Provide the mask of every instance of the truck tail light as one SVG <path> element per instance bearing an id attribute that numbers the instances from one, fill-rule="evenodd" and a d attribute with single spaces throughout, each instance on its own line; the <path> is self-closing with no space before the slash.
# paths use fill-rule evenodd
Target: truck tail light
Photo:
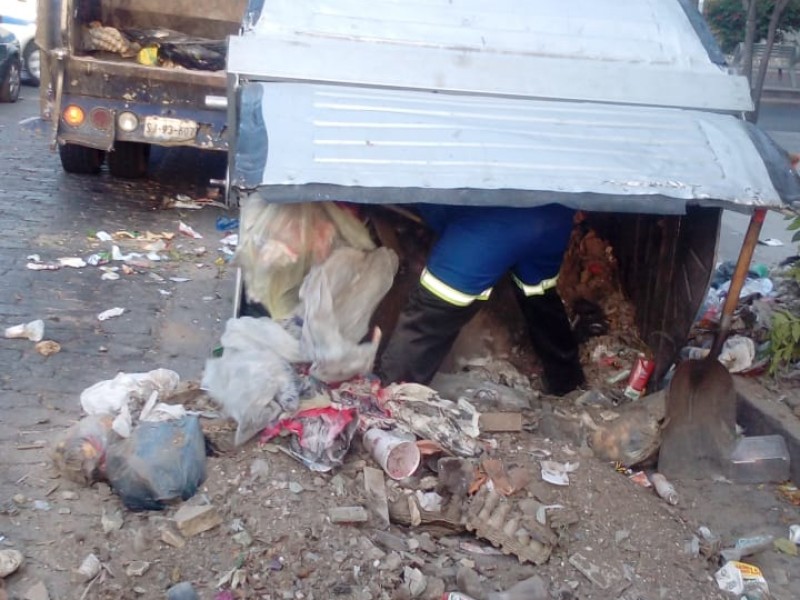
<path id="1" fill-rule="evenodd" d="M 69 125 L 73 127 L 78 127 L 83 124 L 85 118 L 85 114 L 82 108 L 76 105 L 69 105 L 63 110 L 62 114 L 63 120 Z"/>
<path id="2" fill-rule="evenodd" d="M 99 130 L 107 131 L 111 129 L 113 124 L 113 116 L 110 110 L 103 108 L 95 108 L 90 113 L 89 118 L 93 127 Z"/>

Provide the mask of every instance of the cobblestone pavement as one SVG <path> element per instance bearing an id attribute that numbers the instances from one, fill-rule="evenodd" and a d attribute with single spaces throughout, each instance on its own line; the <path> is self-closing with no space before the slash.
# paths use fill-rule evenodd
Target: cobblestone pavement
<path id="1" fill-rule="evenodd" d="M 185 150 L 155 153 L 151 160 L 151 180 L 132 182 L 112 179 L 105 169 L 99 176 L 73 176 L 62 172 L 57 154 L 50 152 L 45 138 L 23 131 L 18 121 L 37 114 L 38 102 L 35 89 L 25 88 L 17 105 L 0 105 L 0 282 L 0 321 L 3 327 L 36 319 L 45 320 L 45 338 L 60 343 L 62 352 L 46 358 L 36 352 L 32 341 L 0 339 L 0 452 L 3 456 L 0 472 L 0 500 L 38 487 L 46 477 L 47 457 L 43 449 L 22 450 L 54 435 L 80 416 L 79 393 L 99 380 L 112 378 L 118 371 L 136 372 L 161 367 L 173 368 L 185 379 L 198 379 L 208 352 L 214 345 L 232 308 L 233 286 L 229 268 L 214 265 L 223 234 L 215 231 L 214 221 L 224 210 L 209 206 L 200 211 L 159 209 L 161 197 L 181 193 L 194 197 L 204 194 L 208 177 L 221 177 L 224 167 L 222 158 Z M 87 236 L 96 231 L 175 231 L 173 260 L 114 281 L 103 281 L 97 267 L 51 271 L 27 270 L 27 255 L 38 254 L 45 261 L 67 256 L 85 257 L 104 246 Z M 18 544 L 41 543 L 42 532 L 16 528 L 14 519 L 0 516 L 0 536 L 12 536 Z M 181 219 L 205 236 L 201 241 L 176 234 Z M 116 306 L 127 308 L 123 317 L 100 322 L 95 315 Z M 192 254 L 201 245 L 208 249 L 202 257 Z M 191 278 L 185 283 L 170 282 L 169 277 Z M 147 272 L 157 273 L 166 280 L 158 283 Z"/>

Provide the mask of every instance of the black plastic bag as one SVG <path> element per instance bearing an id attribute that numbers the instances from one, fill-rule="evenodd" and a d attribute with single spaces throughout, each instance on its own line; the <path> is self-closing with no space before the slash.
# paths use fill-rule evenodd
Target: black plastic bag
<path id="1" fill-rule="evenodd" d="M 107 449 L 106 476 L 113 489 L 120 497 L 127 508 L 134 511 L 149 510 L 163 510 L 172 500 L 187 500 L 193 496 L 206 477 L 206 446 L 204 437 L 197 416 L 186 416 L 177 419 L 162 421 L 143 421 L 136 427 L 129 438 L 115 440 Z"/>

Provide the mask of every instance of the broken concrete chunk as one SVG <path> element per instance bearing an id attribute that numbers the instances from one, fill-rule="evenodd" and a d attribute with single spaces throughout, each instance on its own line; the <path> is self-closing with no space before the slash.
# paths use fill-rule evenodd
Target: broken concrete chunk
<path id="1" fill-rule="evenodd" d="M 328 510 L 331 523 L 360 523 L 368 521 L 369 516 L 366 510 L 360 506 L 353 506 L 351 507 L 334 507 Z"/>
<path id="2" fill-rule="evenodd" d="M 141 577 L 148 571 L 150 567 L 150 563 L 146 561 L 133 561 L 127 565 L 125 571 L 127 576 L 132 577 Z"/>
<path id="3" fill-rule="evenodd" d="M 0 579 L 4 578 L 12 574 L 20 567 L 24 560 L 23 554 L 17 550 L 13 549 L 0 550 Z"/>
<path id="4" fill-rule="evenodd" d="M 364 483 L 369 511 L 375 520 L 378 527 L 385 528 L 389 526 L 390 522 L 389 517 L 388 502 L 385 485 L 383 471 L 370 467 L 365 467 L 363 472 L 364 476 Z"/>
<path id="5" fill-rule="evenodd" d="M 165 543 L 173 547 L 177 548 L 181 548 L 185 546 L 186 542 L 185 538 L 176 531 L 171 528 L 173 527 L 166 527 L 161 530 L 161 540 Z"/>
<path id="6" fill-rule="evenodd" d="M 23 600 L 49 600 L 50 598 L 48 590 L 43 582 L 39 581 L 28 589 L 23 596 Z"/>
<path id="7" fill-rule="evenodd" d="M 191 537 L 214 528 L 218 526 L 222 523 L 222 519 L 216 510 L 212 505 L 195 506 L 183 505 L 176 513 L 173 519 L 178 529 L 183 536 L 187 537 Z"/>
<path id="8" fill-rule="evenodd" d="M 588 557 L 581 553 L 575 553 L 569 559 L 569 563 L 571 564 L 588 579 L 593 583 L 602 589 L 608 589 L 613 584 L 620 579 L 619 573 L 613 568 L 606 566 L 601 566 L 591 561 Z"/>
<path id="9" fill-rule="evenodd" d="M 523 423 L 522 414 L 517 412 L 488 412 L 480 414 L 479 426 L 482 433 L 501 432 L 518 432 L 522 430 Z"/>

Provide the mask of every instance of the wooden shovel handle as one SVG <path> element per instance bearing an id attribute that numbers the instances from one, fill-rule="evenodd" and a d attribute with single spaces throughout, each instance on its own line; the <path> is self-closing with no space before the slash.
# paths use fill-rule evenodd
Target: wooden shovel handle
<path id="1" fill-rule="evenodd" d="M 732 316 L 738 304 L 740 294 L 750 267 L 753 255 L 766 214 L 766 209 L 760 208 L 754 210 L 749 223 L 731 281 L 728 293 L 723 308 L 718 332 L 710 352 L 710 356 L 716 359 L 729 332 L 732 320 Z"/>

